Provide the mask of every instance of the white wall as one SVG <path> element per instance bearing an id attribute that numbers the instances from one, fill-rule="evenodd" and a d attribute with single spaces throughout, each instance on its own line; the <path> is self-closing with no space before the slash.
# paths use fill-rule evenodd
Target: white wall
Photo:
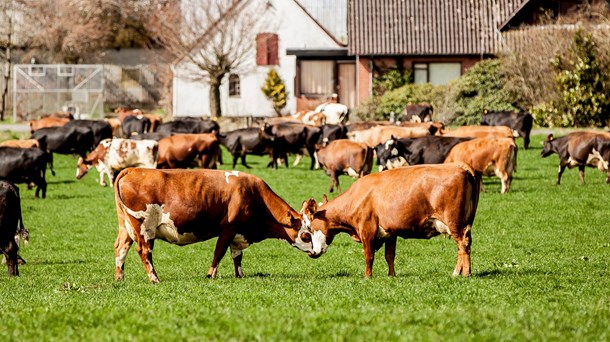
<path id="1" fill-rule="evenodd" d="M 274 116 L 275 112 L 270 101 L 265 97 L 260 89 L 264 83 L 266 75 L 270 68 L 275 67 L 286 86 L 289 96 L 286 107 L 283 111 L 287 113 L 294 113 L 296 109 L 296 103 L 294 86 L 296 70 L 296 56 L 286 56 L 286 49 L 302 49 L 306 48 L 317 49 L 339 48 L 340 46 L 329 36 L 292 0 L 272 0 L 273 8 L 268 12 L 271 28 L 267 32 L 277 33 L 279 37 L 279 66 L 255 66 L 255 50 L 252 55 L 252 65 L 247 72 L 239 73 L 241 81 L 241 97 L 228 97 L 228 74 L 224 81 L 221 90 L 221 103 L 223 116 L 242 116 L 246 115 L 263 116 Z M 208 87 L 203 81 L 194 81 L 182 76 L 190 66 L 181 65 L 175 68 L 175 75 L 173 83 L 173 115 L 210 116 Z"/>

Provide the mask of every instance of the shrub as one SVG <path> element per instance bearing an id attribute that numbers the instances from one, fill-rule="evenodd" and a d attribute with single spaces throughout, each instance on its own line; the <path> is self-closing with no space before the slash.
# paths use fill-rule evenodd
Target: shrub
<path id="1" fill-rule="evenodd" d="M 263 86 L 261 89 L 264 94 L 268 99 L 272 101 L 273 107 L 277 114 L 280 115 L 282 109 L 286 106 L 288 94 L 285 85 L 283 81 L 279 76 L 275 69 L 270 69 L 267 75 L 267 77 Z"/>

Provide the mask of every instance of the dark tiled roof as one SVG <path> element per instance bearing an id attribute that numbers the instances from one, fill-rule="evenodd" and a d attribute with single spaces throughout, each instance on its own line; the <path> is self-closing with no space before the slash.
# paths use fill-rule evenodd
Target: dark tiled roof
<path id="1" fill-rule="evenodd" d="M 467 55 L 494 54 L 500 50 L 501 35 L 498 29 L 524 1 L 520 0 L 349 0 L 348 10 L 349 54 L 354 55 L 427 55 Z"/>

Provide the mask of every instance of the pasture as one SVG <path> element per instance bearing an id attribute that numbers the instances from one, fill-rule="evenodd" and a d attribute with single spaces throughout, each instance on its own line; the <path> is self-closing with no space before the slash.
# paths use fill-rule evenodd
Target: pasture
<path id="1" fill-rule="evenodd" d="M 47 173 L 49 184 L 46 200 L 34 200 L 34 192 L 20 184 L 24 221 L 31 234 L 31 243 L 19 252 L 28 263 L 20 267 L 21 277 L 8 279 L 4 265 L 0 277 L 0 341 L 65 340 L 263 340 L 377 341 L 391 340 L 610 340 L 610 210 L 610 186 L 605 184 L 605 174 L 587 167 L 585 186 L 580 186 L 577 169 L 565 171 L 561 186 L 555 186 L 558 159 L 556 155 L 542 160 L 539 155 L 543 135 L 536 135 L 528 151 L 519 150 L 517 171 L 510 193 L 501 196 L 498 178 L 485 178 L 486 192 L 482 193 L 472 235 L 473 275 L 469 278 L 452 278 L 458 248 L 453 241 L 439 236 L 430 240 L 397 240 L 396 277 L 389 279 L 382 249 L 377 255 L 371 280 L 363 278 L 364 266 L 362 246 L 340 234 L 323 257 L 314 260 L 282 241 L 268 240 L 245 249 L 243 261 L 245 278 L 235 279 L 230 254 L 220 263 L 218 279 L 205 278 L 212 259 L 214 240 L 182 247 L 158 241 L 153 254 L 161 284 L 150 285 L 134 246 L 127 257 L 124 282 L 115 283 L 113 244 L 118 230 L 112 189 L 99 187 L 96 169 L 79 181 L 75 179 L 76 157 L 55 155 L 55 177 Z M 265 168 L 267 158 L 248 156 L 252 172 L 267 181 L 271 188 L 298 210 L 302 201 L 312 196 L 319 200 L 328 188 L 329 179 L 321 170 L 309 171 L 307 158 L 296 168 L 274 170 Z M 340 178 L 344 191 L 352 181 L 344 175 Z M 225 150 L 223 169 L 230 169 L 229 156 Z"/>

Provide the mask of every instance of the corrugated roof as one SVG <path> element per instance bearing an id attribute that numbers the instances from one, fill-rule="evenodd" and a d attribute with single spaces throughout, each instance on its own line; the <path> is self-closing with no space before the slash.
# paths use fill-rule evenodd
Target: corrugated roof
<path id="1" fill-rule="evenodd" d="M 323 27 L 338 41 L 344 44 L 347 44 L 347 0 L 297 0 L 298 3 Z"/>
<path id="2" fill-rule="evenodd" d="M 501 35 L 498 28 L 521 4 L 524 0 L 349 0 L 348 11 L 349 55 L 467 55 L 494 54 L 500 50 Z"/>

